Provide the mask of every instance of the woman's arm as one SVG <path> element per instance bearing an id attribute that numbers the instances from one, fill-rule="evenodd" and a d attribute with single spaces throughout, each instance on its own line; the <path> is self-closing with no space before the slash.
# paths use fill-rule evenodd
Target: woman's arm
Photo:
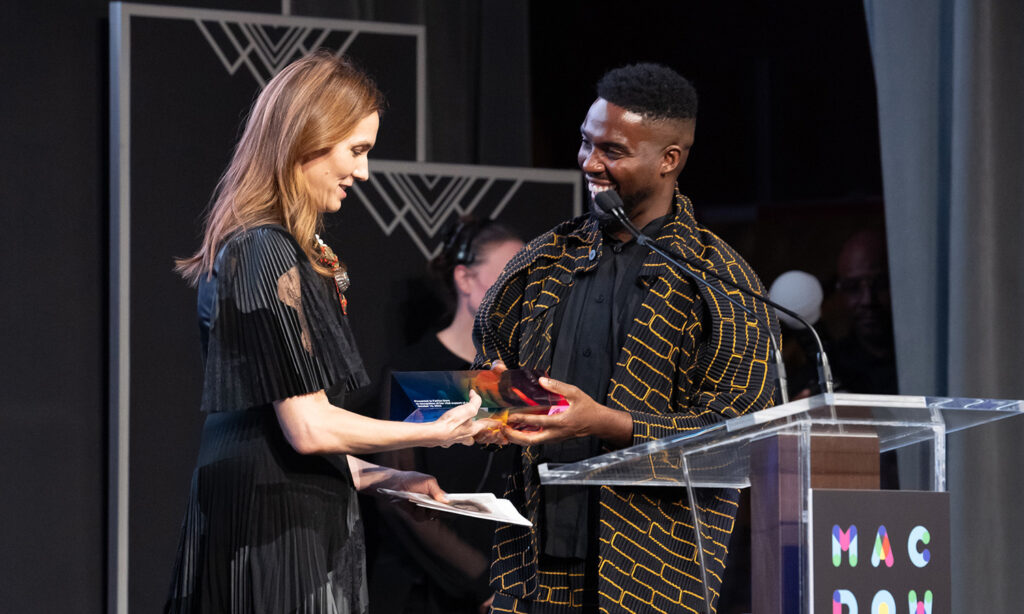
<path id="1" fill-rule="evenodd" d="M 428 423 L 407 423 L 373 419 L 346 410 L 331 404 L 323 390 L 314 393 L 287 398 L 274 403 L 278 421 L 286 438 L 295 450 L 303 454 L 362 454 L 418 446 L 448 446 L 454 444 L 472 444 L 474 435 L 491 424 L 489 420 L 473 421 L 482 400 L 474 392 L 470 392 L 470 401 L 446 412 L 437 421 Z"/>

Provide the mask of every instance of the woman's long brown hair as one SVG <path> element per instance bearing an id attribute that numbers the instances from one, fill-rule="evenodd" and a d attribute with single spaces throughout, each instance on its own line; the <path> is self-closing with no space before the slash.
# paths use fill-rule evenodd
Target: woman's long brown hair
<path id="1" fill-rule="evenodd" d="M 281 225 L 293 235 L 317 270 L 325 276 L 331 273 L 315 261 L 314 236 L 322 226 L 322 214 L 312 201 L 300 167 L 304 163 L 326 153 L 350 134 L 357 124 L 371 113 L 383 111 L 383 97 L 373 81 L 346 58 L 339 58 L 328 51 L 321 50 L 292 63 L 273 78 L 257 97 L 228 167 L 219 181 L 206 216 L 202 244 L 193 256 L 176 260 L 175 270 L 192 285 L 212 272 L 219 247 L 232 236 L 248 228 L 271 223 Z"/>

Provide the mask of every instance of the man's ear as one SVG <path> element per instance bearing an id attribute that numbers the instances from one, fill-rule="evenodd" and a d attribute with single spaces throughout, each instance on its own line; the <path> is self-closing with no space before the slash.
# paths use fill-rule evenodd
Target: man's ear
<path id="1" fill-rule="evenodd" d="M 660 168 L 660 174 L 663 176 L 675 173 L 678 169 L 680 164 L 683 159 L 682 148 L 676 144 L 672 144 L 665 148 L 663 152 Z"/>
<path id="2" fill-rule="evenodd" d="M 463 264 L 459 264 L 454 267 L 453 272 L 453 280 L 455 289 L 457 294 L 461 295 L 470 293 L 470 279 L 472 276 L 471 272 L 467 266 Z"/>
<path id="3" fill-rule="evenodd" d="M 662 177 L 672 175 L 676 176 L 681 172 L 687 161 L 692 146 L 694 142 L 695 130 L 695 119 L 688 119 L 674 122 L 668 127 L 671 128 L 670 144 L 666 146 L 663 152 L 660 170 Z"/>

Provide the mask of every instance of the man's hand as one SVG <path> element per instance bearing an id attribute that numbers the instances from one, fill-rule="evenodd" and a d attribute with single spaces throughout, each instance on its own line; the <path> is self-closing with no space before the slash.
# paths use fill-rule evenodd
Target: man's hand
<path id="1" fill-rule="evenodd" d="M 532 445 L 551 442 L 558 442 L 577 437 L 595 436 L 617 447 L 626 447 L 632 442 L 632 418 L 628 413 L 611 409 L 598 403 L 576 386 L 545 377 L 539 380 L 540 385 L 547 390 L 562 395 L 568 403 L 568 407 L 559 413 L 544 415 L 520 413 L 509 414 L 508 425 L 502 427 L 501 432 L 508 441 L 521 445 Z M 516 429 L 522 426 L 541 429 L 528 431 Z"/>

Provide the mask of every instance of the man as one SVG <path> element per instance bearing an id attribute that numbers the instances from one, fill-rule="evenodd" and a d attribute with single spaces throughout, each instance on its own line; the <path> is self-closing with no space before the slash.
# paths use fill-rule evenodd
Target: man
<path id="1" fill-rule="evenodd" d="M 887 262 L 887 247 L 884 233 L 877 229 L 868 229 L 856 233 L 843 244 L 837 264 L 837 287 L 851 321 L 849 334 L 838 342 L 835 350 L 831 353 L 837 388 L 848 392 L 886 394 L 898 394 L 892 321 L 891 302 Z"/>
<path id="2" fill-rule="evenodd" d="M 543 385 L 569 400 L 568 410 L 553 416 L 514 415 L 498 437 L 524 446 L 507 494 L 535 523 L 532 529 L 502 525 L 497 529 L 491 574 L 495 612 L 623 612 L 704 611 L 705 606 L 689 506 L 683 488 L 541 487 L 535 467 L 542 462 L 572 462 L 604 452 L 695 429 L 769 405 L 774 391 L 768 371 L 768 326 L 778 327 L 763 305 L 708 277 L 759 315 L 755 319 L 691 281 L 662 258 L 634 242 L 627 231 L 608 220 L 592 203 L 590 214 L 565 222 L 530 243 L 507 267 L 478 312 L 475 331 L 479 366 L 531 367 L 550 373 Z M 729 246 L 694 221 L 692 203 L 675 188 L 694 139 L 696 93 L 687 80 L 664 66 L 640 64 L 610 71 L 598 82 L 598 96 L 582 124 L 579 160 L 592 194 L 611 189 L 617 191 L 632 222 L 659 243 L 725 278 L 763 294 L 763 288 L 750 268 Z M 703 490 L 699 499 L 712 606 L 716 601 L 737 499 L 737 491 Z M 525 424 L 542 430 L 516 430 Z"/>

